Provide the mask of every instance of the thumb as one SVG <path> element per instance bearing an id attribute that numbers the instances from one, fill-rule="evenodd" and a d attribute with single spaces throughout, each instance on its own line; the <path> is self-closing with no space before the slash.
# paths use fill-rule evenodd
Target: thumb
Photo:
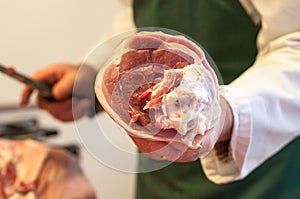
<path id="1" fill-rule="evenodd" d="M 74 78 L 73 78 L 69 76 L 65 76 L 53 86 L 52 91 L 53 95 L 55 99 L 60 100 L 65 99 L 71 96 L 72 94 L 74 82 Z"/>

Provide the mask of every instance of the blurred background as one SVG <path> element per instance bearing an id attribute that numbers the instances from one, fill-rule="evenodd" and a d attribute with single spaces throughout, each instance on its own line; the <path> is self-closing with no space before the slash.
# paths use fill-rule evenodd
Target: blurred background
<path id="1" fill-rule="evenodd" d="M 0 39 L 0 63 L 6 65 L 13 65 L 17 71 L 29 75 L 51 64 L 59 62 L 67 62 L 76 63 L 83 59 L 86 54 L 101 40 L 113 34 L 114 22 L 116 18 L 122 18 L 122 13 L 128 12 L 128 7 L 118 1 L 96 0 L 83 1 L 65 0 L 29 0 L 25 1 L 13 0 L 0 0 L 0 24 L 1 28 Z M 54 119 L 47 113 L 36 109 L 35 104 L 33 99 L 31 106 L 21 109 L 18 108 L 19 99 L 23 85 L 10 78 L 0 74 L 0 124 L 23 121 L 35 122 L 35 125 L 44 129 L 57 132 L 54 136 L 50 136 L 46 138 L 48 142 L 59 145 L 68 146 L 74 144 L 79 147 L 80 159 L 80 164 L 95 190 L 99 198 L 134 198 L 135 182 L 135 175 L 117 171 L 101 164 L 92 157 L 82 145 L 76 132 L 76 128 L 73 123 L 63 123 Z M 132 147 L 131 144 L 125 143 L 125 147 Z M 107 128 L 116 128 L 108 126 Z"/>

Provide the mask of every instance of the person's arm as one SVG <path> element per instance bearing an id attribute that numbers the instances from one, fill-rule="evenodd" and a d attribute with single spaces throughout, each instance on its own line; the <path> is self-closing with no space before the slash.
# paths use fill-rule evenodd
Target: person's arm
<path id="1" fill-rule="evenodd" d="M 65 121 L 72 121 L 87 115 L 92 116 L 99 112 L 104 111 L 96 98 L 94 91 L 94 82 L 96 75 L 113 50 L 115 45 L 122 38 L 114 39 L 109 39 L 114 35 L 129 31 L 133 31 L 135 27 L 134 26 L 131 4 L 131 0 L 122 0 L 123 5 L 128 7 L 126 12 L 117 15 L 110 33 L 102 37 L 91 51 L 84 55 L 81 61 L 75 65 L 71 63 L 60 63 L 54 64 L 43 69 L 34 74 L 33 78 L 37 80 L 46 81 L 54 85 L 52 90 L 55 98 L 57 101 L 50 102 L 41 96 L 38 97 L 37 102 L 39 107 L 47 111 L 58 120 Z M 21 97 L 21 106 L 26 106 L 29 102 L 33 90 L 29 87 L 24 87 Z M 78 81 L 76 83 L 74 79 L 79 78 L 77 75 L 78 69 L 82 76 L 86 76 L 84 85 L 90 85 L 84 89 L 79 88 L 73 91 L 73 86 L 80 85 Z M 72 99 L 72 94 L 77 91 L 81 93 L 75 93 L 77 97 Z M 82 69 L 84 64 L 87 68 L 87 70 Z M 86 71 L 88 72 L 82 75 L 82 71 Z M 87 91 L 83 95 L 81 91 Z M 72 100 L 73 102 L 73 114 L 72 111 Z"/>
<path id="2" fill-rule="evenodd" d="M 201 160 L 205 173 L 210 180 L 216 183 L 225 183 L 243 178 L 269 158 L 276 153 L 299 135 L 300 131 L 299 125 L 300 111 L 300 15 L 299 11 L 300 1 L 293 0 L 283 1 L 278 0 L 274 1 L 252 1 L 253 10 L 260 15 L 261 19 L 260 23 L 261 27 L 257 40 L 259 53 L 253 66 L 237 79 L 228 86 L 224 86 L 225 92 L 225 97 L 231 106 L 234 117 L 234 123 L 228 151 L 230 151 L 226 159 L 221 159 L 215 154 L 219 152 L 217 147 L 207 156 Z"/>

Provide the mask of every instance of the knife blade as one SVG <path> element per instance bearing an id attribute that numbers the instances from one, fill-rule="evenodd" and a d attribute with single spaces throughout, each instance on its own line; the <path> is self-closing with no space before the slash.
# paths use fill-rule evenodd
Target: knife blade
<path id="1" fill-rule="evenodd" d="M 50 100 L 53 100 L 54 98 L 51 91 L 52 86 L 49 83 L 41 81 L 37 81 L 30 78 L 25 75 L 18 72 L 12 67 L 7 67 L 1 64 L 0 65 L 0 71 L 14 79 L 31 87 L 38 90 L 44 97 Z"/>

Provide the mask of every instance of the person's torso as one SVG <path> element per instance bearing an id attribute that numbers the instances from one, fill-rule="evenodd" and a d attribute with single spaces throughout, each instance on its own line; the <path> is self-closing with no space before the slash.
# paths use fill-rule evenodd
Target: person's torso
<path id="1" fill-rule="evenodd" d="M 255 59 L 256 51 L 255 41 L 258 29 L 253 23 L 240 4 L 238 0 L 150 0 L 137 0 L 133 2 L 135 23 L 137 27 L 161 27 L 176 30 L 192 38 L 202 45 L 211 56 L 215 62 L 222 76 L 224 83 L 228 83 L 237 77 L 251 65 Z M 138 199 L 175 198 L 185 198 L 190 199 L 195 198 L 236 198 L 240 199 L 267 198 L 300 198 L 300 179 L 299 181 L 300 173 L 299 169 L 300 161 L 296 154 L 300 149 L 300 138 L 295 140 L 280 152 L 268 160 L 243 180 L 223 185 L 217 185 L 207 180 L 203 172 L 199 161 L 188 163 L 173 163 L 162 169 L 155 171 L 138 175 L 137 196 Z M 155 160 L 146 159 L 142 161 L 153 161 Z"/>

